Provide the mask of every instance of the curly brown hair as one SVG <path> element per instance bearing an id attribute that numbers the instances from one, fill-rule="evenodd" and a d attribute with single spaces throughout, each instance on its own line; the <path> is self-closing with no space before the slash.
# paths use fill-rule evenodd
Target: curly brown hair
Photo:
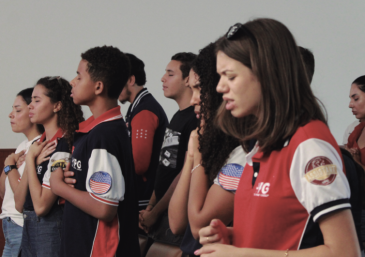
<path id="1" fill-rule="evenodd" d="M 59 77 L 45 77 L 38 80 L 37 85 L 41 85 L 45 87 L 47 91 L 46 95 L 50 98 L 51 102 L 54 103 L 61 102 L 61 109 L 58 113 L 58 117 L 57 124 L 59 128 L 61 128 L 64 133 L 64 137 L 67 141 L 69 146 L 70 152 L 73 144 L 73 137 L 74 133 L 79 127 L 80 122 L 84 121 L 83 114 L 81 106 L 74 104 L 73 100 L 70 96 L 72 87 L 68 81 L 58 76 Z"/>
<path id="2" fill-rule="evenodd" d="M 231 136 L 229 136 L 222 132 L 214 123 L 215 118 L 218 108 L 222 102 L 222 95 L 215 90 L 220 78 L 216 71 L 216 64 L 215 45 L 211 43 L 201 50 L 199 54 L 192 64 L 192 69 L 199 75 L 201 92 L 200 97 L 201 101 L 200 120 L 204 117 L 204 123 L 203 128 L 199 127 L 198 131 L 200 148 L 199 149 L 202 155 L 202 165 L 205 169 L 205 173 L 208 175 L 210 183 L 212 183 L 219 171 L 225 163 L 231 151 L 239 145 L 239 141 Z M 203 129 L 203 134 L 199 133 Z"/>

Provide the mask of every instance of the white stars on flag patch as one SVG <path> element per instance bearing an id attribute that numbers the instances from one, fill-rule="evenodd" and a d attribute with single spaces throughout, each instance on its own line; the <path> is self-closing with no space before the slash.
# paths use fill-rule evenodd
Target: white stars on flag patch
<path id="1" fill-rule="evenodd" d="M 220 186 L 226 190 L 233 191 L 237 189 L 244 167 L 238 164 L 231 163 L 224 166 L 220 171 L 218 177 L 218 182 Z"/>
<path id="2" fill-rule="evenodd" d="M 89 186 L 93 193 L 98 194 L 103 194 L 107 193 L 110 189 L 112 184 L 112 179 L 109 173 L 101 171 L 94 173 L 91 177 L 89 181 Z"/>

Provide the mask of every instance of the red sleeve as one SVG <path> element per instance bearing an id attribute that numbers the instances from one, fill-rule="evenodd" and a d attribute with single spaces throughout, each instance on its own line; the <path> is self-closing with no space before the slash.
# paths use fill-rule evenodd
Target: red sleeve
<path id="1" fill-rule="evenodd" d="M 134 162 L 136 174 L 142 176 L 147 170 L 149 166 L 153 148 L 153 143 L 154 135 L 159 123 L 158 118 L 155 114 L 147 110 L 143 110 L 133 117 L 131 124 L 132 130 L 131 136 L 132 142 L 132 146 Z"/>

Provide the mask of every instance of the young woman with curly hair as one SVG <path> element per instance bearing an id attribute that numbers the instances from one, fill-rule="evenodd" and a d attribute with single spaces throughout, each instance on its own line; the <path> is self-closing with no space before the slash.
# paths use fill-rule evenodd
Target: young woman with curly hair
<path id="1" fill-rule="evenodd" d="M 245 149 L 249 150 L 250 140 L 256 139 L 257 143 L 246 156 L 247 162 L 235 195 L 233 228 L 227 228 L 219 219 L 212 220 L 209 226 L 200 230 L 200 243 L 205 245 L 195 253 L 202 256 L 298 257 L 303 256 L 361 256 L 349 203 L 350 189 L 344 171 L 344 166 L 340 150 L 326 123 L 325 115 L 312 91 L 295 39 L 287 28 L 280 22 L 270 19 L 258 19 L 246 23 L 233 25 L 228 32 L 216 42 L 217 58 L 217 70 L 221 77 L 217 89 L 223 96 L 224 103 L 217 116 L 217 122 L 222 130 L 242 141 Z"/>
<path id="2" fill-rule="evenodd" d="M 71 87 L 68 81 L 60 77 L 46 77 L 39 80 L 33 90 L 32 97 L 32 101 L 29 105 L 29 116 L 32 123 L 43 124 L 45 131 L 39 140 L 30 146 L 29 151 L 26 156 L 26 164 L 25 171 L 18 186 L 14 192 L 15 206 L 18 211 L 23 213 L 24 219 L 23 234 L 21 248 L 21 256 L 60 256 L 61 227 L 63 210 L 62 203 L 57 195 L 53 194 L 51 190 L 49 181 L 52 171 L 60 167 L 65 168 L 70 156 L 74 131 L 78 129 L 78 125 L 83 119 L 83 114 L 80 106 L 75 105 L 71 97 Z"/>
<path id="3" fill-rule="evenodd" d="M 169 205 L 169 222 L 173 233 L 182 233 L 186 230 L 181 247 L 184 253 L 192 255 L 200 246 L 196 240 L 200 229 L 209 224 L 210 220 L 214 218 L 222 219 L 227 225 L 233 220 L 233 203 L 236 184 L 242 172 L 245 161 L 245 154 L 238 140 L 225 134 L 213 124 L 219 106 L 222 102 L 222 95 L 215 91 L 220 76 L 216 73 L 216 61 L 214 44 L 210 44 L 201 50 L 193 65 L 189 75 L 189 85 L 193 92 L 191 103 L 195 108 L 195 112 L 201 124 L 198 129 L 192 132 L 189 143 L 188 155 L 178 184 Z"/>

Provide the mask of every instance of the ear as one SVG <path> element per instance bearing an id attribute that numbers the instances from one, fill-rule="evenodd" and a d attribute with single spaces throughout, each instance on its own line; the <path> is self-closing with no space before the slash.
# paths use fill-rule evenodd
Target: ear
<path id="1" fill-rule="evenodd" d="M 189 87 L 189 76 L 188 76 L 184 79 L 184 83 L 185 87 Z"/>
<path id="2" fill-rule="evenodd" d="M 61 101 L 58 101 L 55 105 L 54 103 L 54 107 L 53 112 L 55 113 L 59 112 L 62 108 L 62 104 Z"/>
<path id="3" fill-rule="evenodd" d="M 133 87 L 135 83 L 135 76 L 133 75 L 131 75 L 127 82 L 127 85 L 129 89 Z"/>
<path id="4" fill-rule="evenodd" d="M 95 95 L 99 95 L 103 94 L 105 90 L 104 89 L 104 85 L 102 81 L 97 81 L 95 84 L 94 88 L 95 90 Z"/>

